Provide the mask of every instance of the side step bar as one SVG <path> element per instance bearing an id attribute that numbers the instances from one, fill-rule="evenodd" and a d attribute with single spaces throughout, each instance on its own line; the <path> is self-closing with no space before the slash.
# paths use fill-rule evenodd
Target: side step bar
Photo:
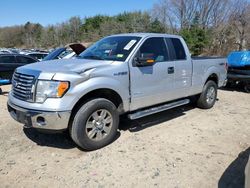
<path id="1" fill-rule="evenodd" d="M 164 111 L 170 109 L 180 106 L 190 103 L 190 100 L 188 99 L 185 99 L 181 100 L 173 102 L 158 106 L 143 110 L 139 111 L 136 112 L 128 115 L 128 118 L 132 120 L 136 119 L 153 114 Z"/>

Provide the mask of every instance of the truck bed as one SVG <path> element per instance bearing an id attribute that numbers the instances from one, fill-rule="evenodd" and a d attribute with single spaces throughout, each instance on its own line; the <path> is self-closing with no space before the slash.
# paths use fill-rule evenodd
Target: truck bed
<path id="1" fill-rule="evenodd" d="M 192 57 L 193 67 L 192 87 L 194 89 L 190 89 L 195 93 L 189 93 L 192 94 L 196 94 L 201 92 L 203 88 L 202 87 L 206 81 L 206 80 L 203 79 L 206 78 L 213 72 L 215 72 L 218 79 L 218 87 L 222 87 L 225 83 L 225 80 L 227 76 L 227 73 L 225 68 L 227 61 L 227 59 L 223 57 Z"/>

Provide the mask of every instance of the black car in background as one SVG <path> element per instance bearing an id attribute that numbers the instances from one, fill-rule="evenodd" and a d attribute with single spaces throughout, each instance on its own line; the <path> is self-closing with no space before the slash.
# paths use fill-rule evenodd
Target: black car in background
<path id="1" fill-rule="evenodd" d="M 42 52 L 32 52 L 24 54 L 27 55 L 37 59 L 37 60 L 41 61 L 50 53 Z"/>
<path id="2" fill-rule="evenodd" d="M 37 62 L 38 60 L 32 57 L 26 55 L 16 54 L 0 54 L 0 79 L 11 79 L 14 72 L 17 67 L 23 66 L 28 64 Z"/>

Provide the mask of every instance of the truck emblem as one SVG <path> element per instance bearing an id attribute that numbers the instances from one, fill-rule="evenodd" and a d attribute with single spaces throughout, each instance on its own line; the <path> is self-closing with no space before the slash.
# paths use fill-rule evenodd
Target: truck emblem
<path id="1" fill-rule="evenodd" d="M 120 72 L 114 73 L 114 76 L 118 76 L 127 75 L 127 72 L 123 71 L 125 72 Z"/>

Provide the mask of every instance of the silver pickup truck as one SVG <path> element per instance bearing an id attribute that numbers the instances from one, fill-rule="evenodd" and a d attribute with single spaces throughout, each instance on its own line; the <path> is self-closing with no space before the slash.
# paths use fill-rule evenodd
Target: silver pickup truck
<path id="1" fill-rule="evenodd" d="M 179 36 L 163 34 L 138 33 L 114 35 L 104 38 L 94 44 L 74 59 L 48 61 L 36 63 L 21 67 L 16 70 L 12 79 L 12 89 L 9 95 L 8 104 L 8 109 L 11 116 L 26 127 L 54 130 L 63 130 L 68 129 L 72 138 L 77 145 L 86 150 L 94 150 L 102 147 L 112 142 L 117 133 L 119 122 L 119 116 L 126 113 L 130 119 L 135 119 L 186 104 L 190 102 L 190 98 L 195 96 L 198 107 L 205 109 L 213 108 L 217 95 L 217 88 L 225 84 L 227 69 L 226 58 L 202 58 L 192 59 L 185 41 Z"/>

